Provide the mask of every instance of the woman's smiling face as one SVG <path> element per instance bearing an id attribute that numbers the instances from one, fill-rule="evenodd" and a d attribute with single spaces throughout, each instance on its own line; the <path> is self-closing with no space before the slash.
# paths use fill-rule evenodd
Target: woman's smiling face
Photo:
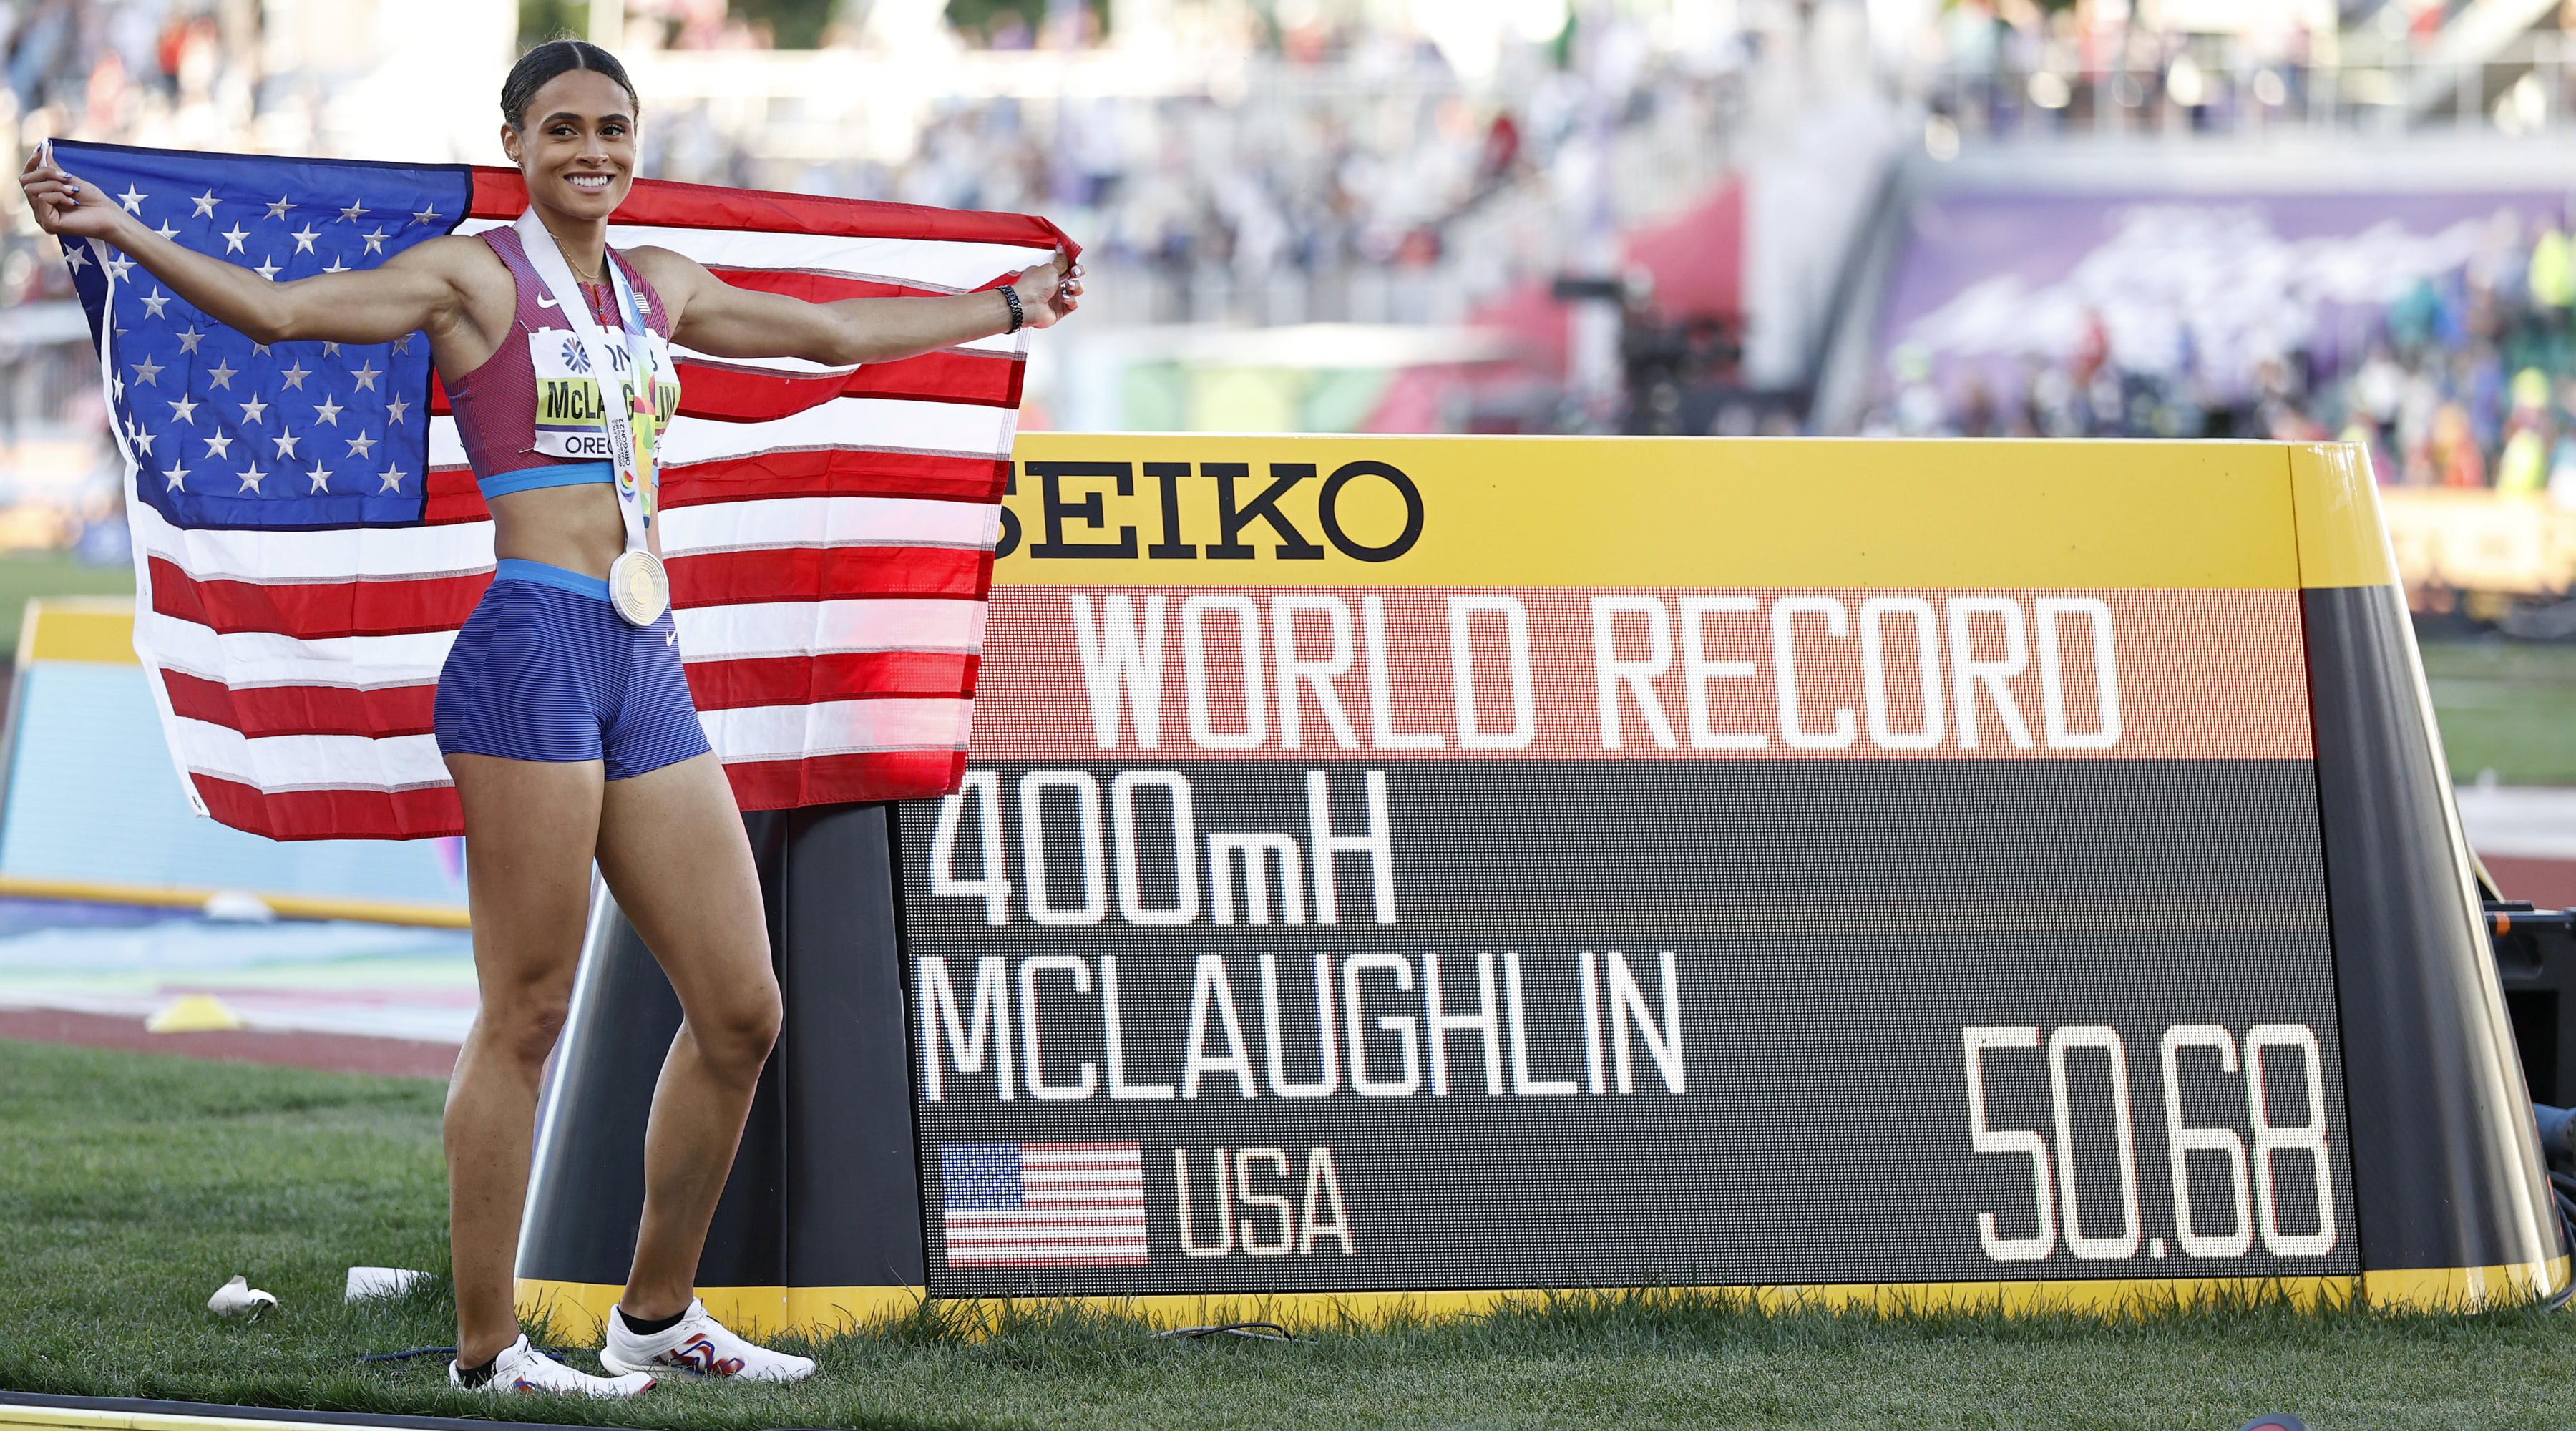
<path id="1" fill-rule="evenodd" d="M 578 219 L 603 220 L 620 205 L 631 186 L 637 153 L 635 105 L 622 85 L 596 70 L 570 70 L 539 87 L 527 108 L 524 129 L 505 132 L 505 139 L 524 174 L 531 199 Z"/>

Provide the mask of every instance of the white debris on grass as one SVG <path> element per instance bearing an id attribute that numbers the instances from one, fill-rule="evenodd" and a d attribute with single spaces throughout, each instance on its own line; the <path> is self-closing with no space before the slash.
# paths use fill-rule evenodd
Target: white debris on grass
<path id="1" fill-rule="evenodd" d="M 353 1266 L 347 1269 L 344 1302 L 355 1302 L 370 1298 L 399 1296 L 410 1289 L 424 1274 L 417 1270 L 367 1266 Z"/>
<path id="2" fill-rule="evenodd" d="M 267 1290 L 248 1287 L 246 1275 L 237 1274 L 216 1290 L 207 1303 L 208 1310 L 220 1316 L 239 1320 L 253 1318 L 278 1305 L 276 1297 Z"/>

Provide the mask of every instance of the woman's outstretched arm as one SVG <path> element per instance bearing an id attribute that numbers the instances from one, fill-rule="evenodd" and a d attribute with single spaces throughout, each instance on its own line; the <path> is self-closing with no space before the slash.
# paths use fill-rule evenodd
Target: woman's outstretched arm
<path id="1" fill-rule="evenodd" d="M 434 239 L 374 268 L 279 282 L 161 237 L 93 184 L 70 176 L 53 162 L 49 148 L 39 148 L 22 171 L 19 181 L 42 229 L 64 240 L 98 239 L 116 247 L 192 306 L 259 343 L 305 340 L 370 343 L 391 341 L 415 330 L 444 328 L 461 312 L 462 296 L 449 244 Z"/>
<path id="2" fill-rule="evenodd" d="M 673 341 L 711 356 L 737 358 L 792 357 L 836 367 L 897 360 L 1004 333 L 1011 313 L 997 289 L 948 296 L 858 298 L 820 304 L 728 285 L 693 260 L 667 250 L 647 250 L 652 280 L 679 314 Z M 1047 328 L 1075 311 L 1082 290 L 1081 269 L 1060 252 L 1050 261 L 1029 267 L 1011 285 L 1020 298 L 1027 328 Z"/>

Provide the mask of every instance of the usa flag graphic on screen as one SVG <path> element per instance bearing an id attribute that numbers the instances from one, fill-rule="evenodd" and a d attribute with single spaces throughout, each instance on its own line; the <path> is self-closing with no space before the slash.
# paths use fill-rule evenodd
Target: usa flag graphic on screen
<path id="1" fill-rule="evenodd" d="M 1130 1143 L 981 1143 L 941 1145 L 944 1240 L 948 1267 L 1145 1265 L 1148 1257 L 1140 1145 Z"/>

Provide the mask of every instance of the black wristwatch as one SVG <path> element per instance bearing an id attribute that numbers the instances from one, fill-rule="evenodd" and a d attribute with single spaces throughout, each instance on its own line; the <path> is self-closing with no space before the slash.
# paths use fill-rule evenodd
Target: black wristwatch
<path id="1" fill-rule="evenodd" d="M 999 291 L 1009 309 L 1010 323 L 1004 334 L 1015 334 L 1025 326 L 1025 315 L 1021 299 L 1013 286 L 1006 284 Z"/>

